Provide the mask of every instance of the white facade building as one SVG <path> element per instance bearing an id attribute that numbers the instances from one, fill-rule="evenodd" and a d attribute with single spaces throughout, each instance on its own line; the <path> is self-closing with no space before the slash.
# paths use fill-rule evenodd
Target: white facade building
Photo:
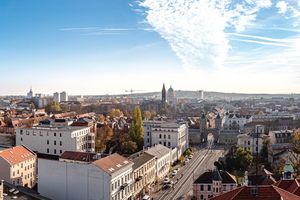
<path id="1" fill-rule="evenodd" d="M 170 169 L 172 157 L 172 150 L 162 145 L 159 144 L 147 149 L 145 152 L 151 155 L 155 156 L 156 160 L 156 178 L 159 180 L 163 179 L 168 173 Z"/>
<path id="2" fill-rule="evenodd" d="M 245 134 L 241 134 L 237 136 L 238 138 L 238 144 L 237 142 L 238 147 L 244 148 L 244 149 L 249 151 L 253 154 L 259 153 L 262 149 L 264 141 L 268 140 L 269 138 L 269 136 L 265 134 L 264 133 L 264 126 L 260 125 L 257 125 L 254 132 L 249 133 Z"/>
<path id="3" fill-rule="evenodd" d="M 24 145 L 36 152 L 44 154 L 57 155 L 61 155 L 65 151 L 94 152 L 94 149 L 91 149 L 89 144 L 92 142 L 87 139 L 92 134 L 89 127 L 85 127 L 65 126 L 61 127 L 45 126 L 35 126 L 31 128 L 20 128 L 16 130 L 16 145 Z"/>
<path id="4" fill-rule="evenodd" d="M 117 154 L 115 154 L 94 161 L 89 155 L 85 156 L 78 155 L 77 152 L 73 152 L 75 159 L 81 158 L 86 160 L 85 162 L 71 159 L 72 158 L 65 159 L 63 154 L 59 161 L 55 160 L 39 159 L 39 164 L 38 168 L 39 174 L 39 183 L 38 192 L 44 196 L 52 199 L 67 200 L 81 200 L 85 199 L 90 200 L 128 200 L 132 195 L 132 169 L 133 163 L 125 158 Z M 69 154 L 71 152 L 65 152 Z M 83 152 L 78 154 L 84 154 Z"/>
<path id="5" fill-rule="evenodd" d="M 223 129 L 226 130 L 239 130 L 243 131 L 244 129 L 245 124 L 252 122 L 252 116 L 247 115 L 243 115 L 233 114 L 226 113 L 222 121 L 223 121 Z"/>
<path id="6" fill-rule="evenodd" d="M 53 101 L 56 102 L 60 102 L 60 93 L 56 92 L 53 94 Z"/>
<path id="7" fill-rule="evenodd" d="M 186 123 L 165 122 L 163 121 L 145 121 L 143 122 L 144 126 L 144 146 L 146 147 L 150 147 L 157 144 L 160 144 L 172 149 L 176 148 L 178 151 L 178 158 L 183 154 L 185 150 L 189 147 L 188 142 L 188 128 Z"/>
<path id="8" fill-rule="evenodd" d="M 64 91 L 65 92 L 61 92 L 60 95 L 60 101 L 68 101 L 68 96 L 66 92 Z"/>

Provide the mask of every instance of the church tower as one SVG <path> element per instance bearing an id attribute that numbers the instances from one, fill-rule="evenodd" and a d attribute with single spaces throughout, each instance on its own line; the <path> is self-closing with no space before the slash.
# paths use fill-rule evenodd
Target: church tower
<path id="1" fill-rule="evenodd" d="M 163 84 L 162 93 L 162 108 L 165 108 L 166 106 L 166 93 L 165 84 Z"/>

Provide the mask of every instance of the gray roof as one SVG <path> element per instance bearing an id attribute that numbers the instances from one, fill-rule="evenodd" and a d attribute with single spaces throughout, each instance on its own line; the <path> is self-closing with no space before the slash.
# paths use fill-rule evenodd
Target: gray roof
<path id="1" fill-rule="evenodd" d="M 149 148 L 146 152 L 147 153 L 151 155 L 155 156 L 159 158 L 162 157 L 167 154 L 171 152 L 171 149 L 168 148 L 160 144 L 158 144 L 154 146 Z"/>
<path id="2" fill-rule="evenodd" d="M 144 153 L 140 155 L 132 160 L 133 164 L 134 162 L 133 169 L 134 170 L 140 167 L 144 164 L 153 159 L 154 158 L 156 157 L 147 153 Z"/>

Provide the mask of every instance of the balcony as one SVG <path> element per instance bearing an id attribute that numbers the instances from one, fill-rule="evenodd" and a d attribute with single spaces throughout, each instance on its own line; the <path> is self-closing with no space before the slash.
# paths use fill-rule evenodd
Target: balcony
<path id="1" fill-rule="evenodd" d="M 142 180 L 143 176 L 139 176 L 134 180 L 137 182 L 141 180 Z"/>
<path id="2" fill-rule="evenodd" d="M 122 190 L 124 190 L 128 185 L 128 183 L 124 183 L 120 188 Z"/>

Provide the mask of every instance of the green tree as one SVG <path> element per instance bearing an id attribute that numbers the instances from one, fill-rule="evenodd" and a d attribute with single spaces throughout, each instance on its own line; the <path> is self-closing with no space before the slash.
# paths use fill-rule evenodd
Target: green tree
<path id="1" fill-rule="evenodd" d="M 142 117 L 141 111 L 139 106 L 136 106 L 135 108 L 132 117 L 133 115 L 132 121 L 129 132 L 131 140 L 137 144 L 137 150 L 139 151 L 143 149 L 144 141 L 144 133 Z"/>
<path id="2" fill-rule="evenodd" d="M 247 170 L 249 166 L 253 163 L 253 157 L 249 151 L 242 148 L 237 148 L 237 150 L 231 155 L 229 155 L 226 157 L 226 161 L 224 167 L 227 171 L 231 172 L 235 171 L 235 170 L 239 172 L 243 172 Z"/>
<path id="3" fill-rule="evenodd" d="M 57 113 L 61 111 L 61 107 L 59 102 L 53 102 L 49 104 L 45 107 L 46 112 L 51 113 L 49 112 L 56 113 Z"/>

